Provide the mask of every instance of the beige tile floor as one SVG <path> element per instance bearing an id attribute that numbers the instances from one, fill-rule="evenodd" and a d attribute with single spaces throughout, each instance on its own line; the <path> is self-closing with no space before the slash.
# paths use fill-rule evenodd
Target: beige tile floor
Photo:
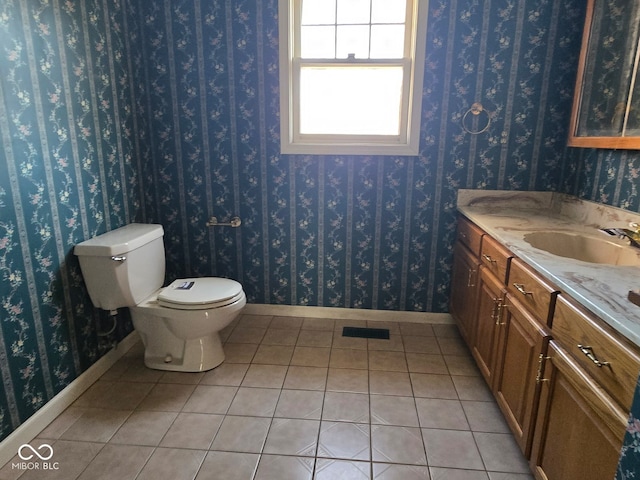
<path id="1" fill-rule="evenodd" d="M 136 345 L 30 444 L 47 443 L 53 447 L 58 470 L 41 471 L 12 469 L 9 462 L 0 472 L 0 478 L 28 480 L 71 479 L 236 480 L 281 480 L 332 479 L 531 480 L 527 464 L 454 326 L 243 315 L 224 331 L 226 361 L 214 370 L 201 373 L 172 373 L 144 368 L 141 344 Z M 383 340 L 342 337 L 342 326 L 389 328 L 392 338 Z"/>

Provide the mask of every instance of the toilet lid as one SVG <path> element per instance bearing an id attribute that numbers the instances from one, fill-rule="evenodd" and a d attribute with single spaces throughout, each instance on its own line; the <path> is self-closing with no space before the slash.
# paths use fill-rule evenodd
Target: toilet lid
<path id="1" fill-rule="evenodd" d="M 180 309 L 203 309 L 219 307 L 233 302 L 238 298 L 242 296 L 242 288 L 241 284 L 231 279 L 212 277 L 204 277 L 202 278 L 195 278 L 177 279 L 159 293 L 157 299 L 159 304 L 166 307 Z"/>

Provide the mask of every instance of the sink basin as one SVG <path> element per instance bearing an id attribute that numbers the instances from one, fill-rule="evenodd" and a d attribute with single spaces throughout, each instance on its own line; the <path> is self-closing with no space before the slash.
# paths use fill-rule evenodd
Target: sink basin
<path id="1" fill-rule="evenodd" d="M 640 266 L 640 250 L 630 246 L 612 242 L 606 239 L 563 232 L 547 231 L 527 233 L 523 239 L 533 247 L 561 257 L 569 258 L 585 262 L 622 266 Z"/>

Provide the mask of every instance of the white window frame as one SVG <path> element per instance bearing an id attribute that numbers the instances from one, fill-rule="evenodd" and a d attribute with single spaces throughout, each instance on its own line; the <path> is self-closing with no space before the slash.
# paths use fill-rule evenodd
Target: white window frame
<path id="1" fill-rule="evenodd" d="M 407 37 L 409 57 L 392 61 L 394 65 L 402 64 L 409 75 L 404 76 L 402 108 L 400 124 L 400 134 L 396 136 L 368 135 L 319 135 L 299 134 L 299 77 L 301 62 L 306 66 L 323 65 L 334 65 L 339 67 L 365 65 L 385 65 L 390 63 L 379 60 L 303 60 L 295 56 L 300 50 L 299 36 L 301 20 L 300 10 L 301 0 L 279 0 L 279 39 L 281 154 L 363 155 L 419 155 L 421 113 L 428 9 L 428 0 L 412 0 L 412 9 L 407 14 L 411 21 L 407 26 L 412 31 Z"/>

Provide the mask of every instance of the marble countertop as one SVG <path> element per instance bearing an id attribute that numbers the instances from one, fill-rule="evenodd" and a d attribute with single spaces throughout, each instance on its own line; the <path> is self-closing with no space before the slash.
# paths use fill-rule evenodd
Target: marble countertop
<path id="1" fill-rule="evenodd" d="M 551 254 L 533 247 L 523 239 L 527 233 L 539 231 L 557 231 L 595 237 L 621 243 L 625 242 L 598 232 L 599 228 L 627 227 L 630 222 L 640 223 L 640 214 L 553 192 L 527 192 L 472 190 L 462 190 L 458 192 L 458 210 L 482 229 L 539 272 L 563 292 L 569 295 L 635 344 L 640 346 L 640 307 L 630 302 L 627 297 L 630 290 L 640 290 L 640 266 L 616 266 L 584 262 Z"/>

